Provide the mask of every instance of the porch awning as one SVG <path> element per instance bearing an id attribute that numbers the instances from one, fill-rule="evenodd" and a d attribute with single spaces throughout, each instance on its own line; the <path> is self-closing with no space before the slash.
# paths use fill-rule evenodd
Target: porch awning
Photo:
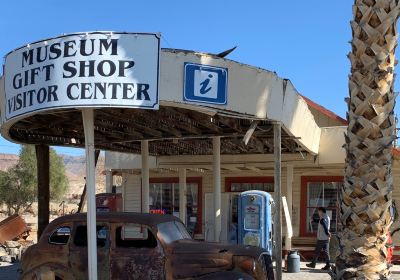
<path id="1" fill-rule="evenodd" d="M 159 89 L 160 107 L 159 111 L 138 109 L 100 108 L 95 110 L 95 145 L 97 149 L 134 153 L 140 153 L 140 140 L 150 140 L 150 155 L 212 154 L 211 136 L 221 136 L 221 154 L 269 153 L 273 152 L 273 141 L 272 122 L 282 122 L 282 144 L 283 152 L 294 152 L 303 151 L 318 154 L 321 131 L 306 103 L 289 81 L 278 77 L 275 73 L 208 54 L 172 49 L 163 49 L 161 53 L 160 70 L 160 85 Z M 57 109 L 14 118 L 8 121 L 2 116 L 1 134 L 9 140 L 14 142 L 36 144 L 43 143 L 60 146 L 84 147 L 84 137 L 81 111 L 76 109 Z M 229 72 L 227 105 L 207 104 L 184 100 L 183 95 L 184 74 L 183 69 L 186 62 L 227 68 Z M 247 146 L 242 140 L 247 131 L 256 120 L 257 125 Z M 4 78 L 0 82 L 0 91 L 4 91 Z"/>

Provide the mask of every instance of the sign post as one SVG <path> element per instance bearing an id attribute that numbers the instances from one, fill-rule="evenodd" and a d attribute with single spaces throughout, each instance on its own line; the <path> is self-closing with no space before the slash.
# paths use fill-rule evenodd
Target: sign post
<path id="1" fill-rule="evenodd" d="M 96 204 L 95 197 L 96 193 L 95 176 L 95 161 L 94 134 L 94 118 L 93 109 L 88 108 L 86 109 L 82 109 L 82 118 L 84 127 L 85 141 L 86 165 L 86 175 L 87 197 L 87 233 L 88 241 L 87 239 L 88 249 L 88 275 L 89 279 L 97 279 L 97 244 L 96 221 Z"/>

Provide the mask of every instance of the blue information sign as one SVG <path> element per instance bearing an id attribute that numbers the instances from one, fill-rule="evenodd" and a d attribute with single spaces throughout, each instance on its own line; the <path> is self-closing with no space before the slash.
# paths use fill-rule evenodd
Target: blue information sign
<path id="1" fill-rule="evenodd" d="M 184 100 L 187 101 L 199 102 L 203 103 L 224 105 L 227 104 L 227 86 L 228 70 L 225 68 L 205 65 L 190 63 L 185 63 L 184 68 Z"/>

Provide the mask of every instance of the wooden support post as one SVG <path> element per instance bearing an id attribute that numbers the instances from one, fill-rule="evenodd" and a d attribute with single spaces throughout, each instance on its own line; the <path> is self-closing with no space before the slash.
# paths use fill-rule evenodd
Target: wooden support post
<path id="1" fill-rule="evenodd" d="M 276 280 L 282 280 L 282 204 L 281 199 L 282 195 L 281 188 L 281 123 L 273 123 L 274 131 L 274 158 L 275 162 L 274 175 L 274 181 L 275 187 L 274 192 L 275 196 L 274 198 L 276 213 L 275 211 L 274 224 L 274 235 L 276 267 Z"/>
<path id="2" fill-rule="evenodd" d="M 86 201 L 86 194 L 87 184 L 86 181 L 83 189 L 82 194 L 80 198 L 80 203 L 79 201 L 77 213 L 81 213 L 83 211 L 84 205 Z M 98 159 L 100 152 L 100 150 L 95 150 L 95 166 L 97 166 Z"/>
<path id="3" fill-rule="evenodd" d="M 286 192 L 287 202 L 289 214 L 291 221 L 293 221 L 292 210 L 292 192 L 293 180 L 293 176 L 294 170 L 293 165 L 289 164 L 288 164 L 286 169 L 287 173 L 286 177 L 287 177 L 287 186 Z M 286 248 L 287 251 L 291 250 L 291 237 L 287 237 L 285 242 Z"/>
<path id="4" fill-rule="evenodd" d="M 45 228 L 49 223 L 49 210 L 50 188 L 50 165 L 49 146 L 45 145 L 36 145 L 35 147 L 37 163 L 37 169 L 38 191 L 38 224 L 37 239 L 39 240 L 40 237 Z"/>
<path id="5" fill-rule="evenodd" d="M 149 213 L 149 160 L 149 144 L 148 140 L 142 140 L 141 143 L 141 152 L 142 168 L 141 172 L 142 180 L 142 213 Z"/>
<path id="6" fill-rule="evenodd" d="M 179 215 L 182 222 L 186 225 L 187 223 L 186 218 L 187 214 L 186 203 L 187 205 L 186 196 L 187 189 L 186 180 L 186 169 L 184 168 L 179 168 Z"/>
<path id="7" fill-rule="evenodd" d="M 106 179 L 106 193 L 112 193 L 113 181 L 113 179 L 112 170 L 107 170 L 105 171 Z"/>
<path id="8" fill-rule="evenodd" d="M 213 168 L 214 190 L 214 241 L 219 242 L 221 233 L 221 165 L 220 146 L 221 140 L 220 142 L 220 137 L 213 137 Z"/>

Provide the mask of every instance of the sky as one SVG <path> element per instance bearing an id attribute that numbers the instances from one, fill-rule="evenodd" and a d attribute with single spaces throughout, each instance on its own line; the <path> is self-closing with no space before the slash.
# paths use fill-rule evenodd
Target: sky
<path id="1" fill-rule="evenodd" d="M 42 0 L 32 1 L 18 0 L 4 0 L 1 5 L 0 28 L 0 56 L 6 55 L 9 51 L 31 42 L 68 33 L 83 31 L 101 31 L 158 32 L 162 34 L 161 47 L 193 50 L 211 53 L 218 53 L 237 45 L 237 49 L 227 58 L 276 72 L 280 77 L 290 79 L 299 92 L 344 118 L 346 110 L 344 99 L 348 94 L 348 77 L 350 65 L 346 55 L 350 50 L 351 30 L 349 25 L 352 14 L 352 1 L 335 1 L 329 2 L 317 0 L 298 1 L 294 0 L 280 1 L 261 0 L 249 1 L 217 1 L 213 0 L 193 1 L 183 0 L 157 1 L 153 0 L 139 1 L 81 1 L 70 0 L 66 1 Z M 0 138 L 0 153 L 18 153 L 19 149 L 17 145 Z M 83 154 L 83 149 L 63 148 L 55 148 L 60 153 L 75 155 Z"/>

